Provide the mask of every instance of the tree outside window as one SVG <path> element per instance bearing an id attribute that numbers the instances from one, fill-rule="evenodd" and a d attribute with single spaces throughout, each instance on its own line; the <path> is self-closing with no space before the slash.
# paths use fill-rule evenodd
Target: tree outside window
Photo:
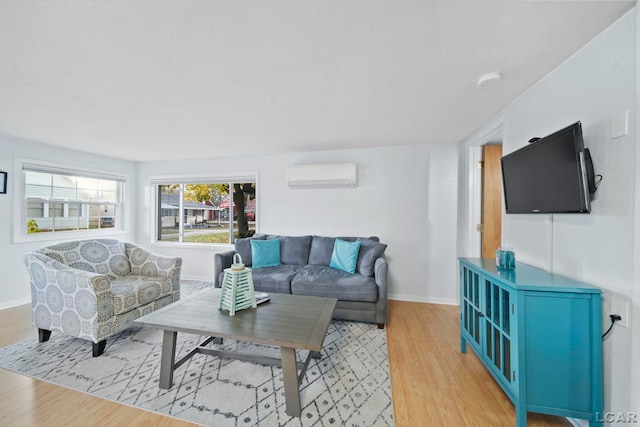
<path id="1" fill-rule="evenodd" d="M 199 243 L 233 243 L 235 238 L 252 236 L 255 232 L 256 226 L 256 185 L 255 181 L 241 183 L 229 182 L 171 184 L 171 183 L 157 185 L 157 240 L 164 241 Z"/>

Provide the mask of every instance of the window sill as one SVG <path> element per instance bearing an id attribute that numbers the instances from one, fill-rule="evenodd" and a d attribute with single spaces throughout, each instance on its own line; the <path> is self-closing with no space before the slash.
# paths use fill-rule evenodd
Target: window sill
<path id="1" fill-rule="evenodd" d="M 151 246 L 170 248 L 193 249 L 212 249 L 225 250 L 234 249 L 235 245 L 234 244 L 212 243 L 202 243 L 180 242 L 151 241 Z"/>
<path id="2" fill-rule="evenodd" d="M 51 241 L 56 242 L 79 239 L 102 238 L 108 238 L 112 236 L 119 236 L 127 234 L 129 232 L 119 229 L 105 229 L 103 230 L 78 231 L 38 233 L 25 234 L 14 232 L 13 239 L 13 243 L 21 243 L 42 242 Z"/>

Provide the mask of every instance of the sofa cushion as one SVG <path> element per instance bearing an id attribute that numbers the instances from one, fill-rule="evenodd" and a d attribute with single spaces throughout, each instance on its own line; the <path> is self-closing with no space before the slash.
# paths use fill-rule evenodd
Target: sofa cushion
<path id="1" fill-rule="evenodd" d="M 348 242 L 341 239 L 336 239 L 330 262 L 330 267 L 344 271 L 351 274 L 354 274 L 357 266 L 358 256 L 361 244 L 361 241 L 352 242 Z"/>
<path id="2" fill-rule="evenodd" d="M 359 274 L 350 274 L 343 271 L 324 266 L 316 265 L 309 265 L 302 267 L 291 283 L 291 294 L 332 297 L 342 301 L 353 301 L 376 302 L 378 298 L 378 290 L 374 277 L 366 277 Z"/>
<path id="3" fill-rule="evenodd" d="M 116 315 L 122 314 L 147 304 L 172 293 L 172 284 L 170 279 L 156 277 L 137 275 L 129 275 L 128 277 L 111 280 L 111 288 L 113 296 L 113 314 Z"/>
<path id="4" fill-rule="evenodd" d="M 371 239 L 362 239 L 357 264 L 357 270 L 359 274 L 366 276 L 374 276 L 374 266 L 377 259 L 382 256 L 388 246 Z"/>
<path id="5" fill-rule="evenodd" d="M 275 239 L 280 239 L 280 260 L 281 264 L 290 265 L 297 265 L 299 266 L 308 264 L 312 236 L 286 236 L 268 235 L 266 240 Z"/>
<path id="6" fill-rule="evenodd" d="M 280 251 L 280 243 L 279 239 L 275 239 L 271 240 L 266 240 L 262 241 L 258 240 L 253 240 L 250 242 L 252 255 L 252 265 L 254 269 L 276 266 L 281 264 L 280 259 L 281 258 Z"/>
<path id="7" fill-rule="evenodd" d="M 242 258 L 242 262 L 247 266 L 252 266 L 251 240 L 265 240 L 265 235 L 255 235 L 247 238 L 239 238 L 235 240 L 235 252 L 239 254 Z"/>
<path id="8" fill-rule="evenodd" d="M 292 280 L 299 271 L 301 267 L 292 265 L 277 265 L 279 266 L 261 268 L 252 270 L 252 277 L 255 291 L 260 292 L 291 293 L 291 284 Z"/>
<path id="9" fill-rule="evenodd" d="M 313 236 L 310 249 L 308 264 L 311 265 L 316 265 L 329 266 L 336 238 L 332 237 L 317 236 Z"/>
<path id="10" fill-rule="evenodd" d="M 113 239 L 88 239 L 69 242 L 65 242 L 46 247 L 37 251 L 73 268 L 95 273 L 103 274 L 112 279 L 128 275 L 131 271 L 131 266 L 128 258 L 126 255 L 124 243 Z"/>

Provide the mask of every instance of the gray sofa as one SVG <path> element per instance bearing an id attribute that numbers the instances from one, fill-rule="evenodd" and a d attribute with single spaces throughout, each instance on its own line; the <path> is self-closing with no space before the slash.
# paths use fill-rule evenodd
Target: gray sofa
<path id="1" fill-rule="evenodd" d="M 380 243 L 378 237 L 339 237 L 347 241 L 361 241 L 356 270 L 353 274 L 329 267 L 336 237 L 312 236 L 284 236 L 260 234 L 250 238 L 236 239 L 235 250 L 218 253 L 214 255 L 214 286 L 220 288 L 223 281 L 224 269 L 232 265 L 234 254 L 239 253 L 245 266 L 252 267 L 251 240 L 280 239 L 280 259 L 281 265 L 252 269 L 254 287 L 257 292 L 333 297 L 339 299 L 334 313 L 334 318 L 375 323 L 382 329 L 387 321 L 387 263 L 384 254 L 387 245 Z"/>

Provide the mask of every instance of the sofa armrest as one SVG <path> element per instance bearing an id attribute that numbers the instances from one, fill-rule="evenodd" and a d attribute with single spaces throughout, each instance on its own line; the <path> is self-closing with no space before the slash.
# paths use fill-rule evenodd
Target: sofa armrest
<path id="1" fill-rule="evenodd" d="M 167 278 L 171 280 L 173 292 L 179 292 L 180 288 L 180 278 L 182 263 L 183 261 L 181 257 L 172 257 L 155 254 L 133 243 L 125 242 L 126 253 L 130 263 L 132 274 L 156 277 Z"/>
<path id="2" fill-rule="evenodd" d="M 82 338 L 93 339 L 99 321 L 113 317 L 111 284 L 109 278 L 104 275 L 73 268 L 41 253 L 32 252 L 24 255 L 23 259 L 29 273 L 32 301 L 33 325 L 39 328 L 49 330 L 59 330 L 66 334 Z M 45 313 L 64 313 L 64 311 L 73 311 L 84 321 L 89 321 L 91 325 L 91 332 L 84 331 L 66 330 L 64 324 L 54 324 L 52 317 Z M 69 300 L 74 302 L 71 306 L 66 305 Z"/>
<path id="3" fill-rule="evenodd" d="M 214 287 L 219 288 L 221 287 L 220 279 L 220 275 L 224 269 L 229 268 L 233 262 L 233 258 L 235 254 L 234 250 L 227 251 L 221 252 L 214 254 Z"/>
<path id="4" fill-rule="evenodd" d="M 376 324 L 386 324 L 387 322 L 388 289 L 388 264 L 384 255 L 376 259 L 374 266 L 374 275 L 375 281 L 378 287 L 378 300 L 376 304 Z"/>

